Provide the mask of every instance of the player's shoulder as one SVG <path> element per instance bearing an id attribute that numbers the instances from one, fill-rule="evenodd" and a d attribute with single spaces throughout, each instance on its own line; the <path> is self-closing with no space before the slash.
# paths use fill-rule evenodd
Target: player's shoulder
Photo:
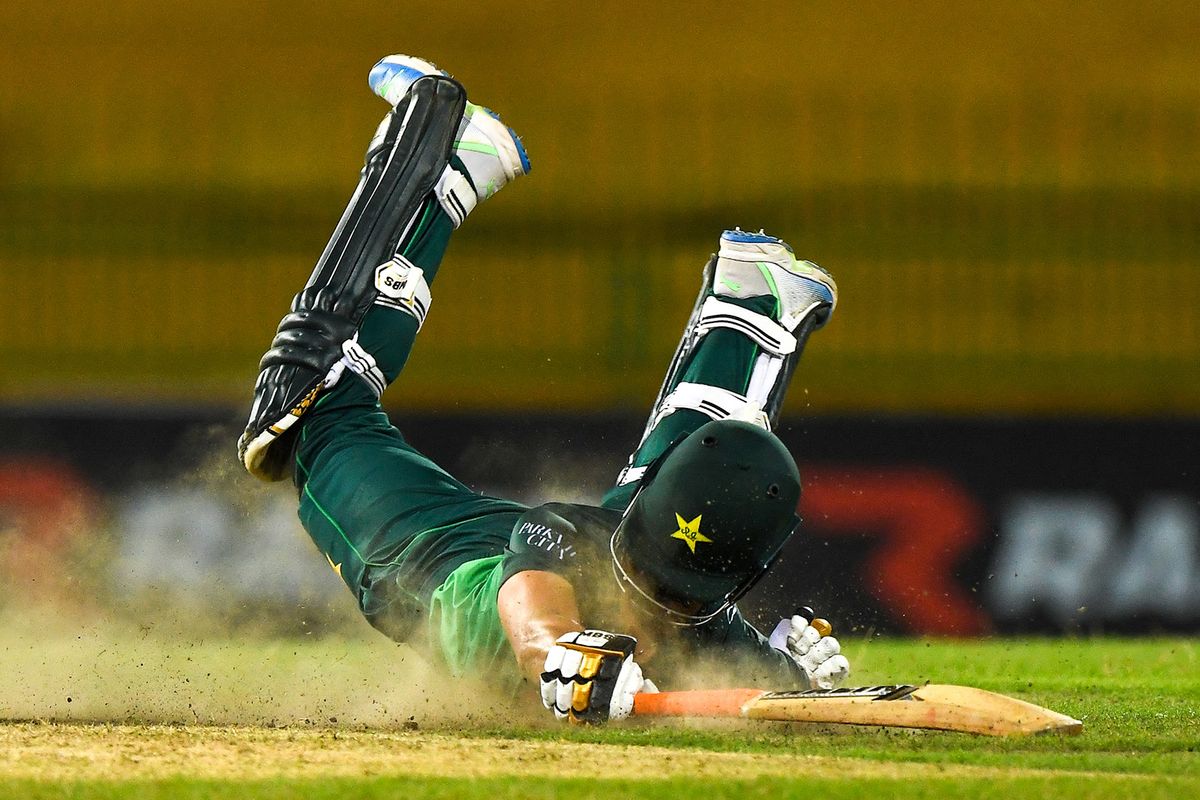
<path id="1" fill-rule="evenodd" d="M 570 503 L 554 502 L 532 507 L 519 517 L 515 524 L 508 549 L 512 553 L 526 553 L 530 551 L 543 551 L 556 555 L 559 560 L 572 560 L 580 552 L 607 548 L 608 539 L 620 520 L 620 514 L 603 508 Z"/>
<path id="2" fill-rule="evenodd" d="M 538 507 L 548 515 L 552 515 L 560 519 L 577 526 L 599 526 L 611 532 L 621 520 L 622 516 L 620 512 L 602 507 L 582 504 L 558 502 L 551 502 Z"/>
<path id="3" fill-rule="evenodd" d="M 549 503 L 530 508 L 517 519 L 504 553 L 503 582 L 520 572 L 530 570 L 555 572 L 569 579 L 586 574 L 594 567 L 597 559 L 607 552 L 608 540 L 620 517 L 616 514 L 616 520 L 611 519 L 611 513 L 601 508 L 568 503 Z"/>
<path id="4" fill-rule="evenodd" d="M 548 537 L 558 540 L 564 537 L 592 539 L 607 539 L 621 519 L 620 513 L 599 507 L 572 503 L 552 502 L 530 508 L 518 519 L 514 529 L 514 537 Z"/>

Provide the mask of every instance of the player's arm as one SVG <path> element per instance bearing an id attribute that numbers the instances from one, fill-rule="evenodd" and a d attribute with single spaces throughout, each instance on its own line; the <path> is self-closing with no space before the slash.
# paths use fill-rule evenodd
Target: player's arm
<path id="1" fill-rule="evenodd" d="M 531 570 L 514 574 L 501 587 L 497 600 L 499 615 L 523 675 L 539 685 L 543 705 L 559 718 L 577 722 L 597 723 L 627 717 L 632 711 L 634 695 L 643 690 L 656 691 L 633 659 L 636 641 L 633 637 L 583 628 L 573 589 L 564 577 L 547 571 Z"/>
<path id="2" fill-rule="evenodd" d="M 523 676 L 539 685 L 542 703 L 559 718 L 585 722 L 598 722 L 626 717 L 632 710 L 633 696 L 645 686 L 640 668 L 632 659 L 637 640 L 629 636 L 585 629 L 573 582 L 596 568 L 594 543 L 551 505 L 531 509 L 517 522 L 507 548 L 502 581 L 497 600 L 499 618 Z"/>
<path id="3" fill-rule="evenodd" d="M 708 633 L 715 638 L 707 644 L 717 647 L 752 683 L 772 686 L 791 685 L 801 688 L 834 688 L 845 680 L 849 673 L 849 662 L 840 652 L 840 643 L 825 629 L 824 633 L 810 625 L 811 609 L 804 609 L 795 616 L 781 621 L 769 638 L 752 626 L 735 607 Z M 814 620 L 818 625 L 827 624 L 822 620 Z"/>
<path id="4" fill-rule="evenodd" d="M 549 571 L 530 570 L 516 573 L 501 586 L 497 600 L 500 619 L 524 678 L 535 684 L 539 683 L 547 657 L 559 637 L 567 633 L 583 629 L 574 589 L 564 577 Z"/>

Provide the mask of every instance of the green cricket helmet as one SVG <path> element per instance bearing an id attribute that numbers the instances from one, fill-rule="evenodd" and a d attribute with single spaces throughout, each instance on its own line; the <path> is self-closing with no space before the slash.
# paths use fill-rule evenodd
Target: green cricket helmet
<path id="1" fill-rule="evenodd" d="M 672 446 L 650 467 L 610 541 L 614 572 L 621 587 L 643 606 L 677 626 L 694 626 L 710 621 L 746 593 L 770 566 L 800 522 L 795 512 L 801 491 L 799 474 L 795 461 L 776 435 L 748 422 L 723 420 L 707 423 Z"/>

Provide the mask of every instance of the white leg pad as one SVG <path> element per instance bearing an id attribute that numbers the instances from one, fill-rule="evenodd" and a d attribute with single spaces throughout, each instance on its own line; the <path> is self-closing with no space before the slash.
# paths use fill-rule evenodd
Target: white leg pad
<path id="1" fill-rule="evenodd" d="M 749 401 L 763 408 L 767 406 L 771 393 L 775 386 L 784 362 L 783 358 L 767 353 L 760 353 L 756 358 L 747 392 L 747 397 Z"/>

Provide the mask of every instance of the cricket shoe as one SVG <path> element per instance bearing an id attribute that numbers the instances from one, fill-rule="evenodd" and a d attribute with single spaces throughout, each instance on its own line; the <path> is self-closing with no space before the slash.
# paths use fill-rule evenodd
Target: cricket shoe
<path id="1" fill-rule="evenodd" d="M 778 299 L 777 321 L 791 332 L 811 313 L 815 321 L 814 330 L 823 326 L 831 316 L 837 301 L 837 285 L 829 273 L 812 262 L 797 259 L 791 247 L 782 240 L 759 231 L 755 233 L 734 229 L 722 233 L 714 276 L 713 291 L 715 295 L 744 298 L 772 295 Z"/>
<path id="2" fill-rule="evenodd" d="M 450 168 L 436 188 L 439 200 L 457 228 L 477 203 L 489 198 L 510 181 L 529 172 L 531 167 L 527 152 L 515 131 L 503 124 L 496 113 L 483 106 L 468 102 L 456 135 Z M 369 75 L 369 84 L 375 93 L 394 106 L 406 95 L 413 82 L 426 75 L 436 74 L 450 76 L 428 61 L 410 56 L 398 54 L 385 57 L 374 66 Z"/>

